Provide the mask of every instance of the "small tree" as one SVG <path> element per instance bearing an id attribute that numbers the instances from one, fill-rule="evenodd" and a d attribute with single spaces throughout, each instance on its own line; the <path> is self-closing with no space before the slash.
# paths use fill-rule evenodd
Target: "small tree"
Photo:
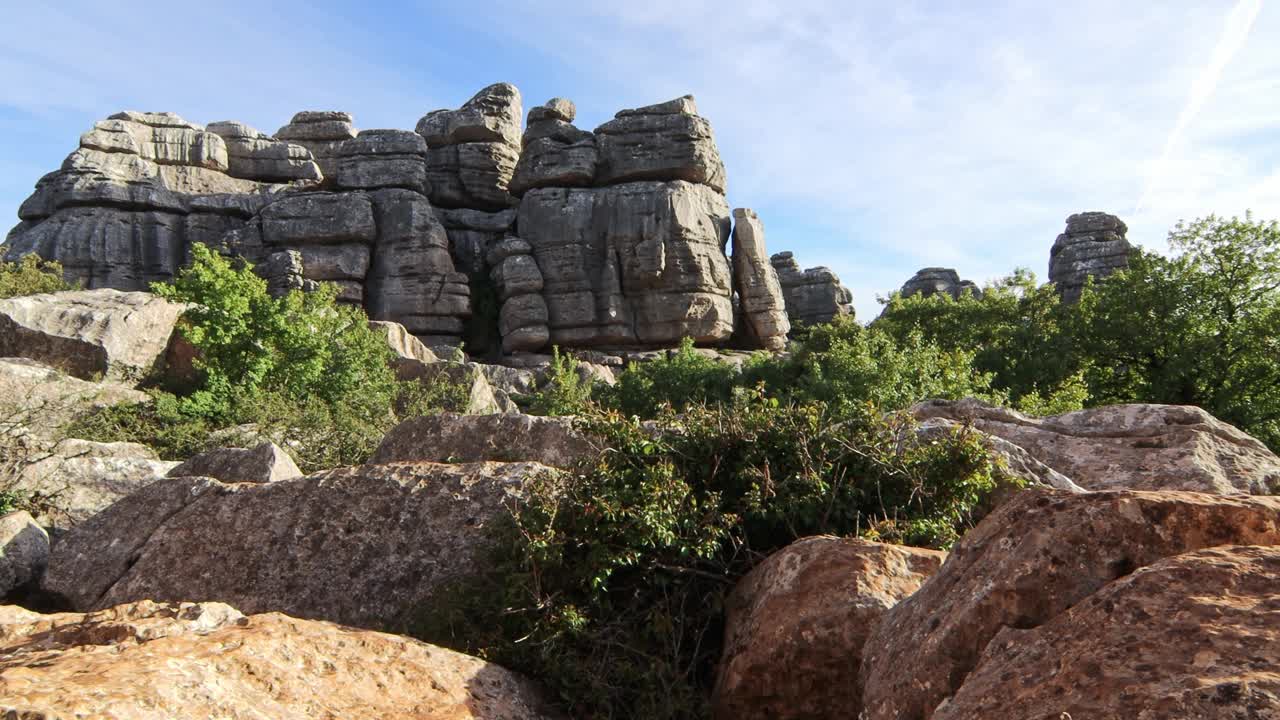
<path id="1" fill-rule="evenodd" d="M 37 255 L 30 254 L 23 257 L 17 262 L 0 262 L 0 298 L 4 298 L 70 290 L 77 287 L 63 280 L 63 269 L 59 263 L 42 261 Z"/>

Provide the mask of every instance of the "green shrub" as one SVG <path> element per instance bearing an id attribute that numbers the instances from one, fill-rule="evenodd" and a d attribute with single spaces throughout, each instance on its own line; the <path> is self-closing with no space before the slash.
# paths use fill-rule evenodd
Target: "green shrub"
<path id="1" fill-rule="evenodd" d="M 652 417 L 665 407 L 680 409 L 691 405 L 728 401 L 738 372 L 733 366 L 705 356 L 697 351 L 691 338 L 684 338 L 680 346 L 664 357 L 645 362 L 631 363 L 620 376 L 616 385 L 610 388 L 601 388 L 597 394 L 601 403 L 628 415 Z"/>
<path id="2" fill-rule="evenodd" d="M 38 256 L 31 254 L 23 257 L 18 262 L 0 262 L 0 298 L 14 297 L 76 289 L 75 285 L 66 282 L 63 278 L 63 269 L 59 263 L 42 261 Z"/>
<path id="3" fill-rule="evenodd" d="M 570 355 L 561 353 L 558 347 L 553 347 L 553 356 L 543 385 L 531 398 L 528 410 L 534 414 L 551 416 L 556 415 L 579 415 L 586 411 L 591 403 L 594 387 L 593 383 L 580 372 L 578 361 Z"/>
<path id="4" fill-rule="evenodd" d="M 483 655 L 541 679 L 560 695 L 575 718 L 706 718 L 706 702 L 720 648 L 725 598 L 737 580 L 763 557 L 800 537 L 823 533 L 865 535 L 944 548 L 972 523 L 991 489 L 1008 480 L 975 433 L 966 430 L 930 441 L 912 442 L 912 423 L 866 410 L 840 422 L 819 403 L 790 404 L 741 391 L 728 404 L 688 407 L 683 415 L 664 412 L 649 426 L 611 411 L 587 416 L 584 427 L 611 448 L 566 479 L 547 478 L 535 484 L 500 547 L 499 571 L 485 587 L 458 588 L 447 620 L 418 628 L 425 638 Z"/>

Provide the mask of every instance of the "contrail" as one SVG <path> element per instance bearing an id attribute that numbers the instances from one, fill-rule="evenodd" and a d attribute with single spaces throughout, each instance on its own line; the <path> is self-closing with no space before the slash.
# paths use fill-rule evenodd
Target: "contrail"
<path id="1" fill-rule="evenodd" d="M 1164 148 L 1147 180 L 1146 186 L 1133 211 L 1135 215 L 1145 206 L 1156 186 L 1166 173 L 1170 159 L 1188 127 L 1212 95 L 1226 67 L 1246 42 L 1252 26 L 1262 6 L 1262 0 L 1239 0 L 1226 19 L 1222 33 L 1207 65 L 1193 84 L 1187 101 L 1166 141 Z"/>

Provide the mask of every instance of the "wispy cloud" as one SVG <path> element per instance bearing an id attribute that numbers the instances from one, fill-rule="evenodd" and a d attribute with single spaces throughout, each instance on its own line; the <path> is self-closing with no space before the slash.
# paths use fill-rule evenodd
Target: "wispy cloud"
<path id="1" fill-rule="evenodd" d="M 1155 185 L 1163 180 L 1168 169 L 1170 159 L 1181 143 L 1187 129 L 1213 95 L 1226 68 L 1231 61 L 1244 46 L 1262 5 L 1262 0 L 1240 0 L 1226 17 L 1223 30 L 1208 63 L 1192 85 L 1186 104 L 1182 108 L 1148 179 L 1146 188 L 1134 208 L 1133 214 L 1140 213 L 1154 189 Z"/>

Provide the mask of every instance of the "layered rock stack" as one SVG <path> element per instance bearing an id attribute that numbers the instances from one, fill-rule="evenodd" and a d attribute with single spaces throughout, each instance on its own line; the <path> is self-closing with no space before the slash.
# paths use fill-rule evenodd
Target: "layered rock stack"
<path id="1" fill-rule="evenodd" d="M 323 174 L 312 153 L 306 146 L 272 138 L 245 124 L 233 121 L 218 121 L 207 126 L 207 130 L 220 136 L 226 145 L 228 156 L 227 174 L 233 177 L 264 182 L 321 181 Z"/>
<path id="2" fill-rule="evenodd" d="M 550 337 L 548 307 L 541 294 L 545 281 L 532 252 L 532 247 L 522 239 L 511 237 L 501 242 L 488 252 L 487 261 L 493 267 L 492 280 L 500 292 L 501 309 L 499 317 L 499 328 L 504 352 L 533 351 L 545 347 Z"/>
<path id="3" fill-rule="evenodd" d="M 1065 231 L 1057 237 L 1051 251 L 1049 266 L 1049 281 L 1055 284 L 1065 302 L 1074 302 L 1078 300 L 1088 277 L 1101 279 L 1128 267 L 1129 254 L 1134 250 L 1126 238 L 1127 226 L 1117 216 L 1095 211 L 1071 215 L 1067 220 Z"/>
<path id="4" fill-rule="evenodd" d="M 781 285 L 766 252 L 763 226 L 754 210 L 739 208 L 734 210 L 734 228 L 732 233 L 734 288 L 738 297 L 742 342 L 746 347 L 773 350 L 781 350 L 785 348 L 790 326 Z"/>
<path id="5" fill-rule="evenodd" d="M 853 315 L 852 293 L 842 285 L 837 275 L 830 269 L 822 266 L 801 270 L 792 253 L 787 251 L 772 255 L 770 260 L 781 285 L 790 322 L 793 326 L 826 323 L 842 315 Z"/>
<path id="6" fill-rule="evenodd" d="M 278 140 L 290 141 L 308 150 L 314 158 L 325 178 L 333 178 L 336 174 L 338 148 L 346 141 L 357 136 L 351 114 L 339 111 L 303 111 L 294 115 L 289 124 L 279 129 L 274 138 Z"/>
<path id="7" fill-rule="evenodd" d="M 967 280 L 961 280 L 956 270 L 950 268 L 928 267 L 920 270 L 901 287 L 900 294 L 904 298 L 916 295 L 927 297 L 938 295 L 948 295 L 957 300 L 967 291 L 975 297 L 981 297 L 982 291 L 974 282 Z"/>

